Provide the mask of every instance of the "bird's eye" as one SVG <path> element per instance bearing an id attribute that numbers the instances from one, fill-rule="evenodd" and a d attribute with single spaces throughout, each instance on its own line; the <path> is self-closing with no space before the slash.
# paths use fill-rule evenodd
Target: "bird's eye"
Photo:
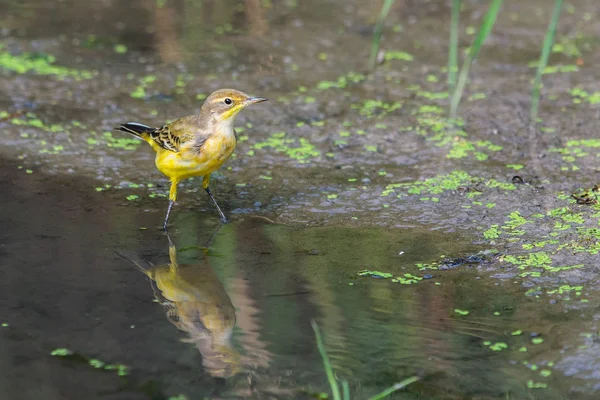
<path id="1" fill-rule="evenodd" d="M 234 101 L 230 98 L 226 98 L 225 97 L 224 102 L 227 105 L 231 105 L 233 102 Z"/>

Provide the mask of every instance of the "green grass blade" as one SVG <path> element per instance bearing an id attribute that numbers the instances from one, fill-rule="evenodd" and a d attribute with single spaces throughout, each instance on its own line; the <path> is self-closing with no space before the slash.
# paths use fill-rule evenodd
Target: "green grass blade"
<path id="1" fill-rule="evenodd" d="M 373 69 L 376 63 L 377 55 L 379 50 L 381 37 L 385 20 L 392 6 L 395 2 L 395 0 L 384 0 L 374 31 L 373 37 L 371 45 L 371 52 L 369 60 L 369 69 Z"/>
<path id="2" fill-rule="evenodd" d="M 344 380 L 343 382 L 342 380 L 342 386 L 343 400 L 350 400 L 350 393 L 348 381 Z"/>
<path id="3" fill-rule="evenodd" d="M 369 400 L 379 400 L 384 398 L 388 396 L 392 393 L 405 387 L 419 380 L 420 378 L 416 376 L 415 376 L 408 378 L 396 384 L 378 394 L 374 396 L 369 398 Z"/>
<path id="4" fill-rule="evenodd" d="M 327 354 L 324 345 L 319 329 L 315 321 L 311 321 L 311 325 L 315 333 L 316 340 L 318 349 L 322 358 L 327 378 L 331 387 L 333 399 L 336 400 L 342 400 L 340 393 L 339 387 L 335 377 Z"/>
<path id="5" fill-rule="evenodd" d="M 541 81 L 543 72 L 547 65 L 550 53 L 553 46 L 555 36 L 559 18 L 560 16 L 563 3 L 563 0 L 555 0 L 555 4 L 552 16 L 543 42 L 542 49 L 538 63 L 532 91 L 532 97 L 530 115 L 530 123 L 535 123 L 537 118 L 541 87 Z"/>
<path id="6" fill-rule="evenodd" d="M 483 44 L 491 32 L 495 23 L 499 10 L 504 0 L 493 0 L 484 18 L 481 26 L 460 71 L 456 87 L 452 95 L 450 107 L 450 116 L 452 120 L 456 119 L 457 110 L 465 87 L 471 65 L 475 59 Z"/>
<path id="7" fill-rule="evenodd" d="M 458 68 L 458 48 L 459 26 L 459 19 L 462 0 L 453 0 L 451 14 L 451 22 L 449 44 L 448 69 L 448 78 L 449 92 L 452 93 L 456 86 L 456 80 Z"/>

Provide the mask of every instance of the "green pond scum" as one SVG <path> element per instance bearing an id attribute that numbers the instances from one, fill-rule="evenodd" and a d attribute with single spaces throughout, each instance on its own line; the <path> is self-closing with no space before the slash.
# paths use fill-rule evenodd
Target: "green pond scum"
<path id="1" fill-rule="evenodd" d="M 51 356 L 62 357 L 66 359 L 70 360 L 74 362 L 83 362 L 91 367 L 96 369 L 100 369 L 108 371 L 116 371 L 117 375 L 123 377 L 129 374 L 129 368 L 122 364 L 109 364 L 105 362 L 98 359 L 90 358 L 66 348 L 57 348 L 50 353 Z"/>
<path id="2" fill-rule="evenodd" d="M 0 42 L 0 68 L 18 74 L 25 74 L 30 73 L 38 75 L 43 75 L 52 76 L 62 80 L 70 78 L 77 80 L 84 80 L 91 79 L 98 73 L 95 71 L 78 70 L 57 65 L 55 56 L 49 54 L 39 53 L 30 53 L 26 52 L 19 54 L 12 54 L 5 49 L 5 45 Z"/>
<path id="3" fill-rule="evenodd" d="M 148 75 L 139 79 L 139 84 L 135 88 L 130 94 L 131 97 L 137 99 L 144 99 L 148 97 L 147 89 L 149 89 L 150 85 L 154 83 L 157 79 L 157 75 Z"/>
<path id="4" fill-rule="evenodd" d="M 290 136 L 285 132 L 275 132 L 267 140 L 253 144 L 250 151 L 252 153 L 246 155 L 255 155 L 257 150 L 263 150 L 269 148 L 274 149 L 276 152 L 281 153 L 294 160 L 302 164 L 308 163 L 313 159 L 320 156 L 320 152 L 305 138 L 295 138 Z"/>
<path id="5" fill-rule="evenodd" d="M 440 195 L 448 192 L 453 193 L 460 189 L 472 193 L 477 193 L 486 189 L 515 190 L 516 186 L 511 183 L 501 182 L 495 179 L 486 179 L 472 176 L 464 171 L 455 171 L 442 175 L 411 183 L 396 183 L 388 184 L 381 194 L 384 197 L 394 194 L 399 198 L 414 195 Z"/>

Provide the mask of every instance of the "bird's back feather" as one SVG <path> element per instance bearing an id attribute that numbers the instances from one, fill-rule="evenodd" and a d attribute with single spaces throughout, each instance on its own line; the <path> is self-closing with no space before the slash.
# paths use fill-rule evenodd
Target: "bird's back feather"
<path id="1" fill-rule="evenodd" d="M 119 126 L 116 130 L 132 134 L 148 142 L 154 148 L 155 144 L 161 148 L 175 152 L 178 152 L 185 136 L 183 132 L 178 132 L 172 129 L 170 124 L 157 128 L 150 127 L 146 125 L 134 122 L 129 122 Z"/>

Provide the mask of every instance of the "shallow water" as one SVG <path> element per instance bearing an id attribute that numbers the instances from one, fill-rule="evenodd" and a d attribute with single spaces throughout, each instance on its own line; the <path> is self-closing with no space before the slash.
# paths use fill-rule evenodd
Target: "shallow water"
<path id="1" fill-rule="evenodd" d="M 348 380 L 353 397 L 365 398 L 411 375 L 422 379 L 393 398 L 420 399 L 595 399 L 600 386 L 598 230 L 599 206 L 575 204 L 570 193 L 597 184 L 599 69 L 599 12 L 595 0 L 575 0 L 565 6 L 542 97 L 540 132 L 527 132 L 530 80 L 551 9 L 547 0 L 506 1 L 493 32 L 474 66 L 461 109 L 466 124 L 461 137 L 436 125 L 447 104 L 445 73 L 449 12 L 448 1 L 397 1 L 387 21 L 382 44 L 388 59 L 369 75 L 365 67 L 379 2 L 341 1 L 171 1 L 91 2 L 37 1 L 0 1 L 0 189 L 2 204 L 0 211 L 0 324 L 0 390 L 12 399 L 81 399 L 258 398 L 310 398 L 329 390 L 310 323 L 314 319 L 320 327 L 337 377 Z M 135 120 L 154 125 L 195 112 L 209 91 L 229 85 L 271 100 L 242 112 L 236 123 L 240 138 L 234 157 L 210 181 L 215 197 L 233 222 L 216 231 L 217 215 L 196 180 L 185 181 L 171 219 L 171 254 L 167 236 L 159 230 L 165 211 L 166 182 L 154 168 L 152 150 L 110 131 L 120 122 Z M 461 17 L 461 48 L 468 46 L 486 8 L 485 2 L 465 1 Z M 377 277 L 375 271 L 392 274 L 394 279 Z M 525 184 L 510 183 L 519 174 Z M 59 348 L 69 356 L 50 355 Z"/>
<path id="2" fill-rule="evenodd" d="M 0 185 L 5 195 L 1 219 L 2 266 L 0 315 L 7 326 L 1 329 L 3 382 L 0 386 L 10 398 L 160 399 L 185 393 L 190 399 L 207 397 L 299 398 L 327 388 L 310 321 L 314 319 L 321 329 L 332 364 L 340 378 L 349 380 L 352 392 L 363 398 L 411 375 L 423 377 L 399 398 L 578 398 L 568 390 L 576 382 L 561 377 L 541 397 L 526 387 L 529 380 L 540 381 L 539 371 L 531 371 L 523 361 L 554 372 L 547 364 L 560 358 L 555 348 L 562 345 L 561 332 L 582 328 L 579 312 L 563 314 L 559 307 L 538 304 L 517 293 L 521 289 L 487 277 L 482 271 L 489 262 L 476 259 L 447 270 L 432 271 L 420 282 L 407 285 L 357 274 L 364 269 L 401 275 L 425 276 L 413 264 L 467 255 L 480 251 L 459 235 L 445 235 L 425 228 L 407 229 L 295 228 L 271 223 L 259 217 L 243 218 L 219 228 L 210 214 L 194 212 L 180 214 L 170 236 L 173 241 L 173 259 L 169 259 L 169 239 L 159 228 L 162 212 L 121 207 L 100 194 L 87 194 L 76 181 L 54 181 L 31 175 L 17 184 L 3 173 Z M 89 358 L 128 366 L 129 372 L 125 377 L 87 365 Z M 67 348 L 76 354 L 65 358 L 49 355 L 56 348 Z M 507 344 L 508 348 L 492 352 L 485 341 Z M 543 344 L 531 345 L 532 333 L 547 339 Z M 456 310 L 469 310 L 463 317 Z M 510 336 L 519 329 L 523 335 Z M 527 353 L 517 351 L 525 345 Z"/>

